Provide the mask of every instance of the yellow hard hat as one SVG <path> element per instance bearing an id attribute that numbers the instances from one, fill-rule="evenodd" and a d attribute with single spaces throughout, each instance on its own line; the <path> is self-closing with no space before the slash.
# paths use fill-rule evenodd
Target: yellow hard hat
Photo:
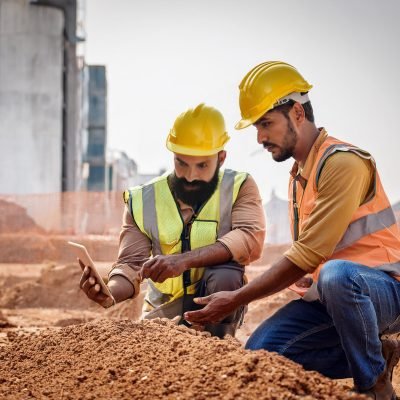
<path id="1" fill-rule="evenodd" d="M 242 119 L 236 124 L 235 129 L 242 129 L 247 127 L 255 122 L 275 106 L 279 104 L 279 100 L 293 93 L 307 93 L 312 87 L 294 67 L 284 62 L 278 61 L 270 61 L 258 65 L 251 70 L 243 79 L 239 86 L 240 91 L 239 102 Z"/>
<path id="2" fill-rule="evenodd" d="M 222 150 L 230 138 L 225 129 L 225 124 L 223 116 L 216 108 L 206 106 L 203 102 L 196 107 L 188 110 L 179 115 L 175 121 L 173 127 L 170 131 L 166 143 L 167 148 L 174 153 L 196 156 L 203 156 L 215 154 Z"/>

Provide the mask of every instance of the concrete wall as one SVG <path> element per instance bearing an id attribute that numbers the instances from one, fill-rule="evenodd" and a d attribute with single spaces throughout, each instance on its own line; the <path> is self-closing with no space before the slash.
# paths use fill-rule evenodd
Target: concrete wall
<path id="1" fill-rule="evenodd" d="M 56 9 L 29 5 L 29 0 L 0 0 L 0 183 L 0 193 L 33 193 L 56 192 L 61 190 L 62 162 L 62 79 L 63 57 L 63 31 L 64 19 L 62 11 Z"/>

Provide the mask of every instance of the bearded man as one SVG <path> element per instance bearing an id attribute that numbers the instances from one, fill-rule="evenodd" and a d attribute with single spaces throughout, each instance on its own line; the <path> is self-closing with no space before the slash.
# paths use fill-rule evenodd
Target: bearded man
<path id="1" fill-rule="evenodd" d="M 129 189 L 124 193 L 125 205 L 118 258 L 109 274 L 108 285 L 114 300 L 102 293 L 89 267 L 85 268 L 81 281 L 81 287 L 89 298 L 104 306 L 108 306 L 136 296 L 139 292 L 140 280 L 147 279 L 147 289 L 142 317 L 149 319 L 158 317 L 173 318 L 180 316 L 180 323 L 188 324 L 183 317 L 184 312 L 198 309 L 192 298 L 206 296 L 221 291 L 230 291 L 238 289 L 244 285 L 244 267 L 261 256 L 265 235 L 265 221 L 262 203 L 256 183 L 249 174 L 221 168 L 226 158 L 225 145 L 229 139 L 222 114 L 214 108 L 201 104 L 178 116 L 167 138 L 166 146 L 174 155 L 174 170 L 154 179 L 147 184 Z M 234 335 L 243 317 L 243 308 L 238 308 L 216 324 L 208 324 L 203 328 L 216 336 Z"/>

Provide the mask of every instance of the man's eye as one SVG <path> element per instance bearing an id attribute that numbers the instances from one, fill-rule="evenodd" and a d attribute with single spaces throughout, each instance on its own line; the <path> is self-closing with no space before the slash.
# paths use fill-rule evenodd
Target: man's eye
<path id="1" fill-rule="evenodd" d="M 204 169 L 207 168 L 207 164 L 200 164 L 199 167 L 200 169 Z"/>
<path id="2" fill-rule="evenodd" d="M 266 128 L 272 124 L 268 121 L 263 121 L 262 123 L 261 121 L 261 126 L 262 128 Z"/>

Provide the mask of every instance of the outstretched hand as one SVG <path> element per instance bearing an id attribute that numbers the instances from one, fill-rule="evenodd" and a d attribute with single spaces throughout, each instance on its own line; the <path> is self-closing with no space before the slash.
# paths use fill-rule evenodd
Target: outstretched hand
<path id="1" fill-rule="evenodd" d="M 182 274 L 188 267 L 185 257 L 181 253 L 176 255 L 158 255 L 147 261 L 143 264 L 140 273 L 141 279 L 148 278 L 155 282 L 164 282 L 167 278 L 171 278 L 176 277 Z"/>
<path id="2" fill-rule="evenodd" d="M 218 322 L 233 312 L 240 306 L 235 300 L 235 292 L 227 291 L 221 291 L 208 296 L 194 299 L 195 304 L 204 305 L 206 306 L 199 310 L 186 312 L 183 317 L 191 323 L 198 325 L 204 325 Z"/>

